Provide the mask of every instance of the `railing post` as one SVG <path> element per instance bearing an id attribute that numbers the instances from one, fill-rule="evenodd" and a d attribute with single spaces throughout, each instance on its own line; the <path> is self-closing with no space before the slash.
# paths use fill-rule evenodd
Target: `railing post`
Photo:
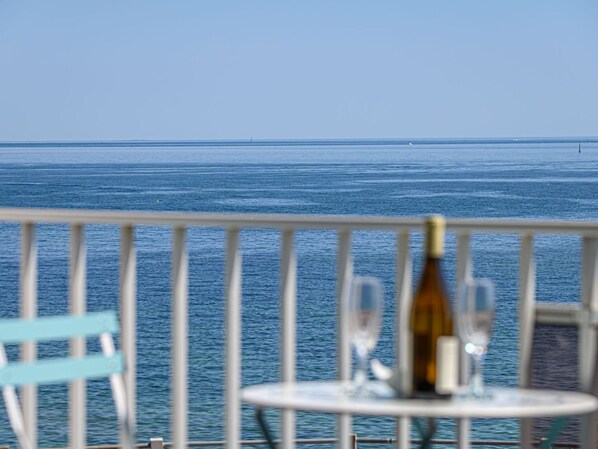
<path id="1" fill-rule="evenodd" d="M 74 315 L 82 315 L 86 313 L 86 249 L 83 224 L 71 226 L 70 260 L 69 275 L 69 291 L 70 313 Z M 69 389 L 69 420 L 70 428 L 69 437 L 70 447 L 74 449 L 84 449 L 86 445 L 87 420 L 86 401 L 86 379 L 78 379 L 70 382 Z M 70 353 L 72 357 L 84 357 L 86 353 L 86 338 L 78 337 L 70 340 Z"/>
<path id="2" fill-rule="evenodd" d="M 410 239 L 409 231 L 397 232 L 396 297 L 396 310 L 395 341 L 397 368 L 402 372 L 402 387 L 406 392 L 411 388 L 410 381 L 411 350 L 408 337 L 409 320 L 412 298 L 412 281 L 413 271 L 411 254 L 409 245 Z M 411 447 L 410 440 L 410 418 L 406 417 L 402 417 L 397 420 L 397 449 L 408 449 Z"/>
<path id="3" fill-rule="evenodd" d="M 241 410 L 240 397 L 241 373 L 241 309 L 242 305 L 241 296 L 241 276 L 242 272 L 241 265 L 242 261 L 239 246 L 239 230 L 235 228 L 227 229 L 225 304 L 226 312 L 226 341 L 225 392 L 225 436 L 227 449 L 236 449 L 240 447 Z"/>
<path id="4" fill-rule="evenodd" d="M 457 237 L 457 278 L 458 282 L 471 279 L 473 270 L 471 254 L 471 237 L 469 233 L 459 233 Z"/>
<path id="5" fill-rule="evenodd" d="M 129 424 L 131 429 L 136 429 L 136 280 L 136 253 L 134 240 L 135 236 L 134 226 L 123 226 L 121 230 L 120 253 L 120 312 L 121 334 L 120 344 L 125 360 L 126 370 L 124 374 L 125 391 L 127 399 Z M 125 430 L 121 428 L 121 444 L 125 444 L 126 435 Z"/>
<path id="6" fill-rule="evenodd" d="M 471 279 L 473 271 L 471 252 L 471 238 L 469 233 L 459 233 L 457 239 L 457 279 L 455 295 L 456 300 L 459 293 L 458 289 L 461 282 Z M 457 419 L 457 431 L 458 449 L 466 449 L 470 447 L 471 420 L 466 418 Z M 464 385 L 468 383 L 469 379 L 469 359 L 463 348 L 460 351 L 460 383 Z"/>
<path id="7" fill-rule="evenodd" d="M 590 318 L 579 322 L 579 344 L 578 349 L 579 371 L 579 384 L 582 392 L 591 393 L 594 386 L 595 379 L 598 374 L 596 369 L 598 354 L 598 330 L 591 319 L 598 311 L 598 238 L 584 237 L 582 245 L 582 268 L 581 291 L 581 305 L 583 313 Z M 594 448 L 598 446 L 598 411 L 581 417 L 580 435 L 581 447 Z"/>
<path id="8" fill-rule="evenodd" d="M 519 385 L 523 388 L 529 388 L 531 383 L 531 363 L 534 323 L 535 288 L 536 286 L 536 267 L 533 248 L 534 239 L 532 234 L 526 234 L 521 239 L 520 262 L 519 309 L 520 334 L 519 339 L 519 356 L 520 360 L 519 369 Z M 521 419 L 521 448 L 528 449 L 533 446 L 532 435 L 532 422 L 530 418 Z"/>
<path id="9" fill-rule="evenodd" d="M 173 342 L 172 390 L 173 392 L 172 425 L 173 445 L 174 449 L 187 449 L 188 423 L 188 292 L 188 257 L 186 243 L 186 229 L 182 227 L 174 227 L 173 254 L 173 272 L 172 276 L 173 288 L 172 336 Z"/>
<path id="10" fill-rule="evenodd" d="M 294 230 L 290 229 L 282 232 L 281 261 L 280 290 L 282 314 L 281 335 L 281 364 L 282 368 L 281 377 L 282 382 L 294 382 L 296 369 L 296 278 L 297 262 L 293 244 L 294 238 Z M 281 432 L 283 449 L 293 449 L 295 445 L 295 413 L 291 410 L 283 410 L 282 415 Z"/>
<path id="11" fill-rule="evenodd" d="M 351 374 L 351 350 L 349 341 L 348 320 L 345 304 L 349 293 L 350 285 L 353 273 L 353 266 L 351 252 L 351 230 L 341 230 L 338 236 L 337 276 L 337 376 L 339 381 L 349 381 Z M 352 419 L 350 415 L 338 415 L 337 422 L 338 448 L 344 449 L 350 446 L 349 434 L 351 433 Z"/>
<path id="12" fill-rule="evenodd" d="M 23 223 L 21 227 L 21 249 L 20 282 L 21 318 L 26 319 L 36 318 L 37 314 L 37 261 L 36 238 L 36 229 L 34 223 Z M 29 385 L 21 388 L 22 396 L 22 407 L 25 430 L 30 439 L 33 449 L 37 448 L 37 387 L 34 385 Z M 26 342 L 21 344 L 21 360 L 24 362 L 34 362 L 37 358 L 37 346 L 35 342 Z"/>

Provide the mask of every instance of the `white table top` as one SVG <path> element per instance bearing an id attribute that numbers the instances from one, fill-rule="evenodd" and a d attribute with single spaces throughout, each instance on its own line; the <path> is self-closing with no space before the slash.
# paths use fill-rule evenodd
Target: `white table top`
<path id="1" fill-rule="evenodd" d="M 589 413 L 598 409 L 598 401 L 596 397 L 584 393 L 546 390 L 532 390 L 509 388 L 488 388 L 491 398 L 479 400 L 458 398 L 443 400 L 399 399 L 394 397 L 394 393 L 385 383 L 376 381 L 369 383 L 376 392 L 375 397 L 367 398 L 356 397 L 349 392 L 349 383 L 330 382 L 308 382 L 265 384 L 248 387 L 242 390 L 242 398 L 245 402 L 266 408 L 288 409 L 331 413 L 391 416 L 477 418 L 510 418 L 575 415 Z"/>

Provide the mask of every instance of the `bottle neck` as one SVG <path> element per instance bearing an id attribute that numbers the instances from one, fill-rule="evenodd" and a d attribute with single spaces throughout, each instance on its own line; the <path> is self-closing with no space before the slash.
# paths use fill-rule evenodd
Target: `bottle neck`
<path id="1" fill-rule="evenodd" d="M 425 251 L 427 259 L 442 259 L 444 252 L 444 235 L 440 232 L 429 232 L 426 238 L 426 244 Z"/>
<path id="2" fill-rule="evenodd" d="M 444 251 L 444 242 L 445 224 L 444 219 L 438 217 L 427 219 L 426 226 L 426 233 L 425 250 L 427 258 L 442 258 Z"/>
<path id="3" fill-rule="evenodd" d="M 422 281 L 429 283 L 431 282 L 439 284 L 443 283 L 442 274 L 441 261 L 442 259 L 438 257 L 434 257 L 427 255 L 424 263 L 422 275 Z"/>
<path id="4" fill-rule="evenodd" d="M 425 268 L 429 267 L 434 269 L 438 269 L 440 265 L 441 259 L 437 257 L 429 256 L 431 255 L 426 255 L 424 266 Z"/>

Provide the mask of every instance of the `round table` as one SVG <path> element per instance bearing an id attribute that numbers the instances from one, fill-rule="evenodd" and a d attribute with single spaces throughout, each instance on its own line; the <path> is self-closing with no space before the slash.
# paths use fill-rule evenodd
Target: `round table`
<path id="1" fill-rule="evenodd" d="M 393 390 L 383 382 L 375 381 L 369 383 L 375 394 L 370 397 L 357 397 L 350 392 L 350 384 L 333 381 L 282 383 L 256 385 L 242 389 L 242 400 L 262 408 L 288 409 L 340 414 L 356 414 L 401 417 L 490 418 L 514 418 L 564 416 L 590 413 L 598 409 L 598 399 L 593 396 L 578 392 L 547 390 L 533 390 L 513 388 L 488 388 L 489 397 L 482 399 L 469 399 L 457 396 L 447 400 L 407 399 L 395 398 Z"/>

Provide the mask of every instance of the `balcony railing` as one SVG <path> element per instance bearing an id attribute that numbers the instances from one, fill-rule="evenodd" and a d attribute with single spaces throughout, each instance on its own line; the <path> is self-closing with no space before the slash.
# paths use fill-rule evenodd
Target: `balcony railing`
<path id="1" fill-rule="evenodd" d="M 0 209 L 0 222 L 20 223 L 21 227 L 20 284 L 21 317 L 28 319 L 37 315 L 37 276 L 36 225 L 46 223 L 70 224 L 69 302 L 72 315 L 86 311 L 86 249 L 84 230 L 87 225 L 120 225 L 120 293 L 121 347 L 127 363 L 126 387 L 133 417 L 136 413 L 136 296 L 137 274 L 135 231 L 140 226 L 164 226 L 172 228 L 172 422 L 173 449 L 186 449 L 188 440 L 188 250 L 186 237 L 188 229 L 211 227 L 225 230 L 225 322 L 226 334 L 224 351 L 226 363 L 224 382 L 225 402 L 224 428 L 227 449 L 239 448 L 241 440 L 241 339 L 242 257 L 239 241 L 240 230 L 279 230 L 281 237 L 280 260 L 281 342 L 281 381 L 294 381 L 296 376 L 296 327 L 297 263 L 294 234 L 301 230 L 329 230 L 337 232 L 337 305 L 346 294 L 353 271 L 351 240 L 353 231 L 389 231 L 396 234 L 396 273 L 397 329 L 406 329 L 406 312 L 410 305 L 412 278 L 411 234 L 422 230 L 423 218 L 418 218 L 241 214 L 162 213 L 111 211 L 33 209 Z M 457 249 L 456 280 L 472 276 L 471 237 L 474 233 L 507 233 L 520 235 L 519 325 L 520 329 L 520 385 L 529 386 L 529 362 L 534 321 L 576 323 L 580 330 L 580 354 L 585 354 L 579 369 L 580 390 L 590 392 L 594 381 L 598 308 L 598 222 L 461 219 L 448 219 L 447 231 L 456 234 Z M 534 237 L 541 234 L 569 234 L 582 238 L 581 296 L 578 304 L 562 305 L 535 303 L 535 261 L 533 247 Z M 75 382 L 71 385 L 69 446 L 76 449 L 85 447 L 85 383 Z M 343 310 L 338 306 L 337 341 L 337 378 L 345 381 L 350 378 L 351 356 Z M 26 426 L 36 441 L 37 389 L 31 385 L 21 390 Z M 292 449 L 296 438 L 294 412 L 284 411 L 281 423 L 282 448 Z M 352 417 L 340 416 L 336 424 L 339 447 L 350 447 Z M 400 419 L 397 426 L 398 446 L 404 449 L 409 448 L 409 419 Z M 404 338 L 397 332 L 396 351 L 397 363 L 403 367 L 407 364 Z M 22 346 L 21 357 L 23 361 L 36 360 L 37 348 L 30 343 Z M 469 421 L 461 420 L 458 432 L 461 448 L 469 439 Z M 582 427 L 583 445 L 596 444 L 589 420 Z M 73 355 L 82 354 L 86 347 L 74 342 Z M 523 425 L 523 443 L 531 443 Z"/>

